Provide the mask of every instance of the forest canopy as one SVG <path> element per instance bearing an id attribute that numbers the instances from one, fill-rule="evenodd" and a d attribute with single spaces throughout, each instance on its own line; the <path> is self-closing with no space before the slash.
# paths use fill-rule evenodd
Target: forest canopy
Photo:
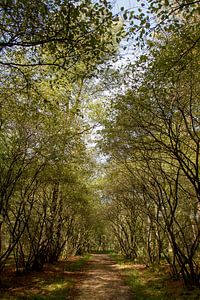
<path id="1" fill-rule="evenodd" d="M 200 241 L 200 112 L 199 108 L 200 54 L 200 1 L 179 0 L 160 0 L 132 1 L 133 7 L 123 7 L 114 14 L 114 2 L 83 0 L 41 0 L 37 1 L 5 0 L 0 6 L 0 69 L 1 73 L 0 92 L 0 269 L 3 270 L 7 261 L 13 258 L 17 273 L 42 269 L 45 263 L 54 262 L 70 255 L 99 250 L 111 249 L 131 259 L 150 265 L 165 263 L 169 264 L 172 275 L 183 279 L 186 285 L 200 285 L 199 245 Z"/>
<path id="2" fill-rule="evenodd" d="M 125 89 L 111 97 L 111 101 L 107 103 L 102 133 L 103 137 L 100 147 L 108 155 L 108 163 L 106 167 L 105 182 L 106 182 L 105 195 L 107 199 L 108 215 L 111 222 L 118 249 L 126 256 L 135 260 L 142 259 L 147 265 L 160 264 L 164 259 L 170 266 L 173 276 L 183 278 L 186 285 L 191 284 L 199 285 L 199 240 L 200 236 L 199 217 L 200 198 L 199 147 L 200 137 L 199 92 L 199 58 L 200 29 L 199 24 L 199 1 L 146 1 L 151 18 L 140 9 L 141 14 L 129 16 L 131 20 L 137 19 L 140 23 L 128 29 L 135 34 L 137 47 L 141 46 L 140 57 L 126 66 L 122 73 Z M 126 20 L 130 14 L 127 10 Z"/>

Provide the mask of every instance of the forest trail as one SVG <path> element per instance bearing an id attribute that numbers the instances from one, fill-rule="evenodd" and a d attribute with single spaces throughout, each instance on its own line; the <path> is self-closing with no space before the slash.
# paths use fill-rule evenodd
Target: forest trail
<path id="1" fill-rule="evenodd" d="M 94 254 L 88 262 L 83 268 L 81 272 L 78 272 L 77 277 L 76 283 L 71 296 L 66 299 L 87 300 L 130 300 L 134 298 L 129 288 L 125 283 L 123 278 L 120 274 L 116 263 L 112 260 L 110 256 L 105 254 Z"/>

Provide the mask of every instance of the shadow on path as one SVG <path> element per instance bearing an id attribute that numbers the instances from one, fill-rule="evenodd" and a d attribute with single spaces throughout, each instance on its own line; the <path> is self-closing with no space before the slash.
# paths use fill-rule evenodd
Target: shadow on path
<path id="1" fill-rule="evenodd" d="M 117 264 L 106 254 L 94 254 L 90 260 L 83 268 L 81 273 L 77 274 L 76 283 L 71 295 L 66 299 L 83 300 L 130 300 L 134 298 L 129 288 L 125 283 L 117 268 Z"/>

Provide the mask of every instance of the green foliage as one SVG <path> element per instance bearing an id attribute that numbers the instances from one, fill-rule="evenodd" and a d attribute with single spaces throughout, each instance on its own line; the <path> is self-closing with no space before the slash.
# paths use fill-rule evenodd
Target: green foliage
<path id="1" fill-rule="evenodd" d="M 158 34 L 159 36 L 161 32 L 165 34 L 166 38 L 172 31 L 178 33 L 181 27 L 189 24 L 190 27 L 194 29 L 198 28 L 199 18 L 199 1 L 189 1 L 181 0 L 183 1 L 167 0 L 149 0 L 145 1 L 138 1 L 138 6 L 129 12 L 128 12 L 128 18 L 130 25 L 129 30 L 131 35 L 133 35 L 133 43 L 146 49 L 146 38 L 153 40 Z"/>
<path id="2" fill-rule="evenodd" d="M 92 176 L 92 161 L 86 146 L 86 135 L 90 129 L 84 109 L 85 101 L 88 97 L 87 85 L 91 77 L 97 74 L 102 65 L 115 56 L 118 50 L 118 43 L 123 32 L 123 27 L 118 20 L 114 20 L 110 8 L 110 4 L 106 1 L 93 3 L 92 1 L 35 1 L 29 2 L 21 0 L 16 2 L 4 1 L 1 5 L 1 14 L 0 64 L 2 72 L 0 104 L 1 108 L 0 117 L 0 225 L 0 264 L 2 269 L 10 255 L 14 254 L 17 272 L 21 272 L 42 269 L 44 263 L 57 261 L 61 255 L 66 256 L 71 254 L 86 252 L 90 246 L 91 240 L 96 224 L 92 226 L 94 211 L 92 207 L 95 203 L 94 193 L 89 190 Z"/>
<path id="3" fill-rule="evenodd" d="M 22 50 L 27 51 L 27 57 L 28 61 L 24 65 L 51 65 L 68 69 L 72 65 L 81 59 L 83 61 L 93 60 L 103 62 L 102 54 L 106 56 L 106 52 L 110 51 L 110 48 L 107 48 L 106 37 L 112 36 L 111 28 L 113 24 L 110 6 L 106 1 L 102 2 L 97 2 L 94 4 L 90 1 L 81 1 L 77 3 L 74 1 L 40 1 L 29 3 L 21 0 L 12 5 L 8 3 L 2 6 L 1 15 L 2 23 L 1 32 L 2 30 L 1 49 L 7 54 L 6 59 L 0 62 L 4 65 L 23 65 L 19 62 L 15 62 L 11 60 L 13 50 Z"/>
<path id="4" fill-rule="evenodd" d="M 0 87 L 0 249 L 0 269 L 13 254 L 18 272 L 42 269 L 44 264 L 72 254 L 114 248 L 128 258 L 148 264 L 159 264 L 164 258 L 169 263 L 173 276 L 182 276 L 186 284 L 199 284 L 199 244 L 200 240 L 199 223 L 200 180 L 199 169 L 200 122 L 199 107 L 199 1 L 149 0 L 139 2 L 134 12 L 121 8 L 121 19 L 112 15 L 110 2 L 84 0 L 78 1 L 21 1 L 4 1 L 1 5 L 0 65 L 2 76 Z M 121 39 L 126 36 L 128 42 L 134 37 L 133 46 L 143 48 L 138 58 L 118 72 L 116 68 L 110 68 L 109 59 L 115 61 Z M 103 140 L 97 142 L 104 156 L 105 164 L 96 163 L 92 150 L 88 150 L 88 135 L 96 122 L 103 129 L 95 132 L 98 140 L 101 134 Z M 125 33 L 125 24 L 129 24 Z"/>
<path id="5" fill-rule="evenodd" d="M 172 1 L 148 1 L 150 13 L 154 14 L 159 22 L 156 26 L 157 33 L 154 39 L 150 38 L 139 59 L 135 63 L 129 65 L 124 73 L 125 83 L 128 78 L 128 83 L 123 92 L 113 97 L 111 103 L 107 105 L 102 125 L 103 138 L 100 147 L 109 158 L 106 168 L 104 194 L 107 201 L 108 216 L 115 239 L 115 249 L 127 257 L 142 261 L 147 264 L 159 264 L 164 257 L 170 265 L 172 274 L 177 277 L 182 276 L 186 285 L 199 285 L 199 216 L 198 209 L 200 196 L 199 191 L 199 149 L 200 138 L 199 131 L 199 52 L 199 25 L 197 13 L 198 8 L 197 3 L 179 3 Z M 140 38 L 144 39 L 143 27 L 146 22 L 141 13 L 137 20 L 141 22 L 138 26 L 141 33 Z M 191 17 L 191 23 L 186 22 L 187 16 Z M 160 28 L 166 24 L 166 28 L 161 32 Z M 168 11 L 169 5 L 173 12 Z M 195 17 L 190 16 L 191 11 Z M 183 13 L 179 12 L 183 8 Z"/>

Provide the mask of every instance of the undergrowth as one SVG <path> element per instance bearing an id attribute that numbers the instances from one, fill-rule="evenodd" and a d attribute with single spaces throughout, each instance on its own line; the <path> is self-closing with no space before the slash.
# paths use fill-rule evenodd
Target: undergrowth
<path id="1" fill-rule="evenodd" d="M 153 268 L 147 267 L 141 264 L 137 264 L 130 260 L 125 259 L 124 257 L 114 253 L 110 254 L 117 263 L 119 268 L 124 276 L 127 283 L 130 287 L 133 293 L 134 300 L 170 300 L 191 300 L 200 299 L 200 289 L 196 288 L 190 289 L 185 288 L 181 280 L 173 280 L 170 276 L 165 266 L 158 266 Z"/>
<path id="2" fill-rule="evenodd" d="M 81 270 L 86 263 L 89 259 L 91 255 L 85 255 L 71 262 L 60 262 L 49 267 L 48 271 L 39 272 L 35 272 L 31 273 L 26 276 L 16 277 L 10 278 L 2 277 L 2 285 L 0 291 L 0 299 L 7 300 L 45 300 L 49 299 L 62 300 L 66 299 L 72 289 L 74 285 L 74 281 L 72 276 L 69 274 Z"/>

